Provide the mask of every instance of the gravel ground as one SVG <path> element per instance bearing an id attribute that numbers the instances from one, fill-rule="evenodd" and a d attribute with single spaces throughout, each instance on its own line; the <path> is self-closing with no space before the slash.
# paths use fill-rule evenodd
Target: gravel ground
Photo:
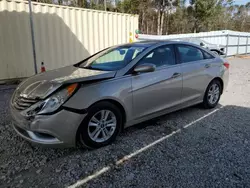
<path id="1" fill-rule="evenodd" d="M 230 84 L 221 99 L 220 104 L 217 109 L 207 110 L 202 109 L 197 106 L 178 111 L 127 129 L 120 135 L 114 144 L 97 150 L 91 151 L 76 149 L 52 149 L 33 146 L 18 136 L 10 126 L 11 120 L 8 111 L 8 103 L 14 88 L 0 86 L 0 187 L 65 187 L 79 185 L 83 187 L 179 187 L 250 187 L 250 111 L 250 59 L 230 59 Z"/>

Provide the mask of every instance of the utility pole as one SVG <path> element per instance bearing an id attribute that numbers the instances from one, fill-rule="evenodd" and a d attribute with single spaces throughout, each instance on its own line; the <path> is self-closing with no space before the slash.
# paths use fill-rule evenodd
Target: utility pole
<path id="1" fill-rule="evenodd" d="M 106 12 L 107 10 L 106 0 L 104 0 L 104 8 Z"/>
<path id="2" fill-rule="evenodd" d="M 30 25 L 31 32 L 32 46 L 33 52 L 34 68 L 35 74 L 37 74 L 37 70 L 36 55 L 35 44 L 34 33 L 34 29 L 33 20 L 32 11 L 31 0 L 27 1 L 29 2 L 29 9 Z"/>

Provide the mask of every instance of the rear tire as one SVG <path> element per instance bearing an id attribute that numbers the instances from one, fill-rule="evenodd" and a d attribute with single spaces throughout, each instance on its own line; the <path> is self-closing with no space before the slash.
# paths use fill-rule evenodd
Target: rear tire
<path id="1" fill-rule="evenodd" d="M 122 127 L 123 123 L 123 120 L 121 112 L 117 106 L 112 103 L 105 101 L 96 104 L 89 108 L 87 116 L 84 119 L 79 128 L 78 135 L 78 143 L 79 143 L 81 147 L 86 147 L 91 149 L 98 148 L 105 146 L 113 142 L 120 131 Z"/>
<path id="2" fill-rule="evenodd" d="M 209 109 L 216 107 L 220 99 L 220 97 L 222 93 L 222 88 L 221 84 L 219 80 L 213 80 L 208 86 L 205 93 L 203 100 L 203 104 L 204 108 Z"/>

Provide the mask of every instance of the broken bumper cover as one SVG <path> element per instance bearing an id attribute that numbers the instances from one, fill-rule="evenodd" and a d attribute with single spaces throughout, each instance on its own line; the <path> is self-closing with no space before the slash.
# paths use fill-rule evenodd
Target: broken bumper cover
<path id="1" fill-rule="evenodd" d="M 70 111 L 63 109 L 58 112 L 54 114 L 48 115 L 38 115 L 31 119 L 27 119 L 20 114 L 21 113 L 12 106 L 10 109 L 13 122 L 13 126 L 15 131 L 22 137 L 27 140 L 35 144 L 48 146 L 53 147 L 76 147 L 76 137 L 78 128 L 84 118 L 87 114 L 81 114 Z"/>

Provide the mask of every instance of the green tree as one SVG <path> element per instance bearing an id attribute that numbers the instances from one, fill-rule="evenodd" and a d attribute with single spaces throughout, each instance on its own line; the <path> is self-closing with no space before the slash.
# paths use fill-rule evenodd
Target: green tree
<path id="1" fill-rule="evenodd" d="M 33 0 L 39 2 L 87 8 L 101 10 L 105 10 L 105 6 L 107 11 L 119 12 L 139 15 L 139 29 L 146 34 L 163 34 L 199 32 L 203 31 L 222 30 L 228 29 L 229 30 L 243 31 L 250 32 L 250 2 L 246 3 L 246 5 L 237 5 L 231 0 L 56 0 Z"/>

